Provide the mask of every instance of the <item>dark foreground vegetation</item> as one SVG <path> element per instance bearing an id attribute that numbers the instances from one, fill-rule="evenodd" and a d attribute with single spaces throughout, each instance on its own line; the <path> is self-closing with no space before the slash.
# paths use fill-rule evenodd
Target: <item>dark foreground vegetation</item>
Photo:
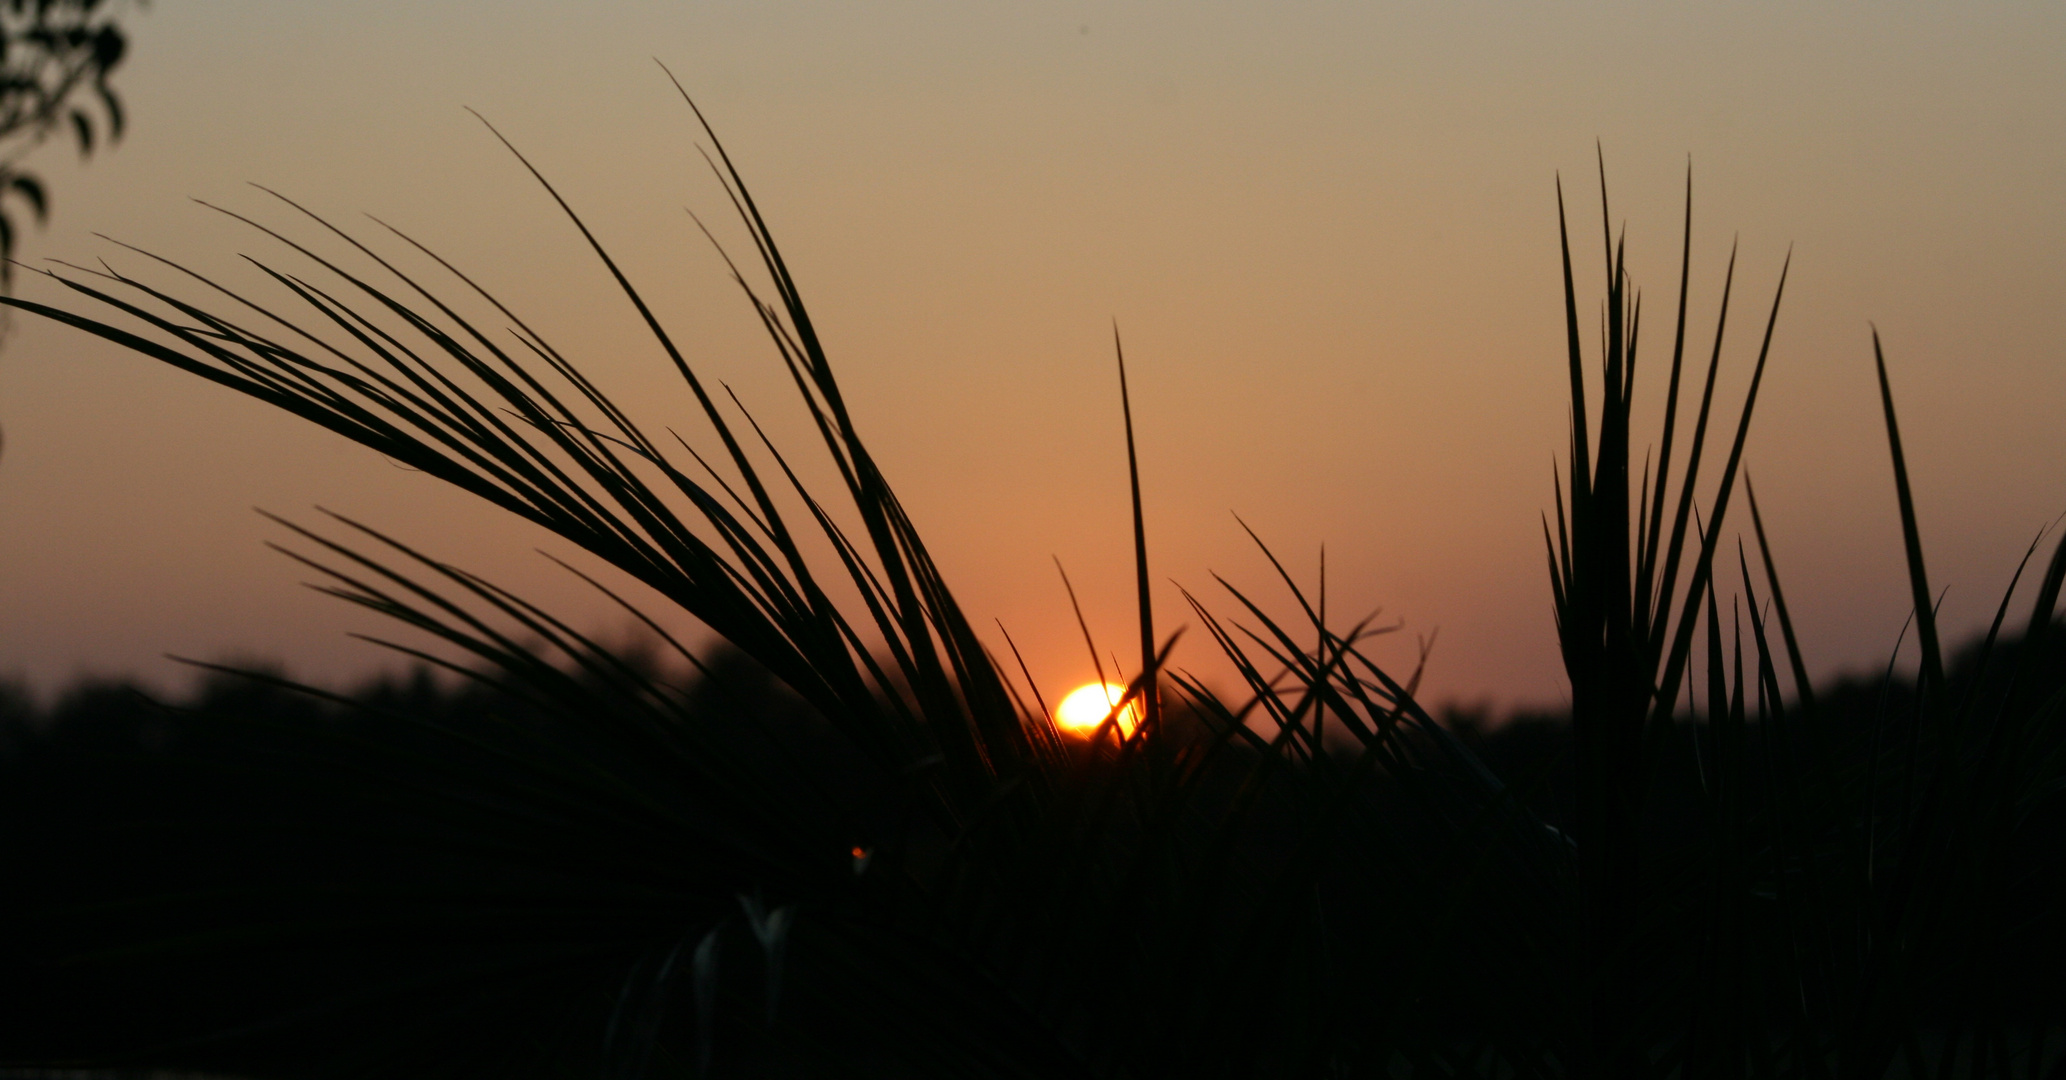
<path id="1" fill-rule="evenodd" d="M 601 1069 L 604 1037 L 651 948 L 689 924 L 736 924 L 722 947 L 718 1066 L 808 1065 L 832 1074 L 899 1056 L 867 1014 L 890 1003 L 826 998 L 841 982 L 812 925 L 868 894 L 865 866 L 843 896 L 799 897 L 776 1026 L 764 1027 L 765 955 L 736 896 L 765 885 L 661 821 L 532 806 L 539 784 L 568 784 L 567 763 L 606 764 L 628 803 L 697 812 L 671 776 L 576 718 L 491 688 L 419 673 L 322 698 L 261 678 L 220 674 L 182 701 L 159 700 L 125 683 L 82 683 L 42 710 L 16 688 L 0 689 L 0 853 L 10 882 L 0 912 L 0 1060 L 147 1062 L 249 1076 L 307 1076 L 366 1067 L 399 1075 L 577 1075 Z M 1985 902 L 2018 929 L 2016 949 L 1988 956 L 1979 985 L 1944 982 L 1916 1006 L 1934 1058 L 1961 1016 L 2021 1020 L 2009 1054 L 2066 1057 L 2066 1039 L 2029 1045 L 2066 1006 L 2066 815 L 2057 804 L 2024 826 Z M 684 689 L 691 722 L 767 732 L 766 797 L 862 846 L 898 842 L 896 785 L 876 776 L 830 725 L 744 657 L 727 652 Z M 1530 714 L 1489 728 L 1455 717 L 1449 726 L 1543 823 L 1568 834 L 1576 816 L 1570 718 Z M 1364 912 L 1374 940 L 1336 942 L 1343 982 L 1386 981 L 1380 953 L 1355 956 L 1414 919 L 1440 934 L 1443 903 L 1400 905 L 1399 886 L 1365 859 L 1325 872 L 1298 905 Z M 1845 680 L 1818 693 L 1827 744 L 1846 761 L 1865 761 L 1874 740 L 1911 740 L 1917 685 L 1900 677 Z M 1699 786 L 1659 782 L 1643 838 L 1657 866 L 1683 873 L 1715 840 Z M 1239 857 L 1268 865 L 1297 846 L 1296 807 L 1325 787 L 1291 767 L 1268 787 Z M 1457 1005 L 1509 999 L 1519 972 L 1463 929 L 1439 993 Z M 965 1037 L 998 1040 L 1061 1072 L 1064 1057 L 1010 1015 L 1025 1004 L 1002 995 L 997 1002 L 925 1001 L 942 1024 L 1004 1011 Z M 1472 878 L 1443 852 L 1445 834 L 1408 815 L 1385 838 L 1418 854 L 1420 889 Z M 1689 723 L 1663 751 L 1662 775 L 1698 776 L 1706 723 Z M 1754 942 L 1791 945 L 1777 894 L 1748 910 Z M 1997 697 L 2007 689 L 1978 669 L 1978 641 L 1959 652 L 1950 685 Z M 1397 813 L 1407 801 L 1382 774 L 1363 793 L 1366 814 Z M 2051 638 L 2045 693 L 2066 688 L 2066 632 Z M 1750 956 L 1770 973 L 1760 995 L 1793 996 L 1781 957 Z M 1211 800 L 1235 799 L 1252 761 L 1227 762 Z M 1172 712 L 1172 739 L 1207 739 L 1201 719 Z M 646 1022 L 687 1028 L 693 989 L 670 1020 L 657 1000 Z M 1535 895 L 1520 892 L 1500 917 L 1533 922 Z M 1777 813 L 1768 789 L 1746 795 L 1750 815 Z M 1062 909 L 1096 901 L 1052 891 Z M 1138 1019 L 1155 1005 L 1110 1003 Z M 1775 731 L 1751 733 L 1765 755 Z"/>
<path id="2" fill-rule="evenodd" d="M 74 719 L 15 724 L 7 822 L 11 889 L 7 1056 L 17 1062 L 198 1066 L 268 1076 L 1576 1077 L 2055 1077 L 2066 1073 L 2061 931 L 2066 725 L 2058 615 L 2066 543 L 2031 548 L 1984 639 L 1955 657 L 1940 639 L 1886 362 L 1872 341 L 1913 606 L 1914 682 L 1814 689 L 1743 461 L 1785 287 L 1781 269 L 1740 407 L 1715 401 L 1735 277 L 1733 255 L 1710 345 L 1689 318 L 1685 248 L 1669 350 L 1650 345 L 1601 188 L 1604 283 L 1596 347 L 1587 349 L 1567 231 L 1562 256 L 1572 436 L 1543 535 L 1572 711 L 1564 722 L 1460 735 L 1360 648 L 1373 628 L 1329 619 L 1326 596 L 1281 573 L 1281 603 L 1227 587 L 1224 613 L 1189 593 L 1193 627 L 1238 673 L 1239 693 L 1221 695 L 1174 666 L 1151 618 L 1148 532 L 1134 475 L 1139 650 L 1117 676 L 1143 714 L 1136 731 L 1064 736 L 1020 668 L 979 638 L 869 453 L 766 221 L 713 137 L 714 160 L 753 256 L 734 269 L 839 483 L 816 493 L 697 365 L 548 184 L 698 407 L 649 428 L 479 285 L 402 234 L 364 241 L 285 202 L 304 239 L 244 217 L 287 263 L 255 259 L 254 290 L 144 259 L 168 289 L 104 265 L 53 276 L 100 315 L 0 298 L 293 414 L 552 531 L 713 631 L 738 653 L 707 679 L 662 678 L 696 657 L 659 634 L 660 665 L 591 642 L 513 593 L 347 520 L 284 529 L 324 588 L 466 655 L 464 692 L 419 683 L 331 699 L 246 675 L 170 712 L 113 689 L 73 698 Z M 1665 410 L 1654 441 L 1634 408 L 1638 356 L 1666 373 Z"/>

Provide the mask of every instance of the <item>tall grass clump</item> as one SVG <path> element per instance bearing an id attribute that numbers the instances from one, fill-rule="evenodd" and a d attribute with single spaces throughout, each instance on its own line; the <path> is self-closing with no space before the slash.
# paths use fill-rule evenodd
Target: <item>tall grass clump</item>
<path id="1" fill-rule="evenodd" d="M 1732 251 L 1682 474 L 1673 475 L 1688 345 L 1691 185 L 1660 442 L 1638 478 L 1631 435 L 1641 307 L 1611 226 L 1603 234 L 1608 269 L 1598 367 L 1602 400 L 1590 433 L 1579 311 L 1566 231 L 1563 270 L 1573 420 L 1567 480 L 1561 481 L 1555 531 L 1545 527 L 1560 643 L 1571 687 L 1580 965 L 1573 1065 L 1586 1075 L 1888 1075 L 2040 1075 L 2058 994 L 2017 1002 L 2013 938 L 2054 919 L 2012 900 L 2043 860 L 2028 845 L 2058 842 L 2062 699 L 2045 644 L 2054 632 L 2066 542 L 2056 545 L 2016 651 L 1996 651 L 2019 567 L 1962 689 L 1948 683 L 1887 369 L 1876 333 L 1873 342 L 1922 662 L 1912 711 L 1845 726 L 1819 708 L 1742 458 L 1772 344 L 1786 274 L 1783 267 L 1719 478 L 1702 513 L 1695 488 L 1707 443 L 1736 264 Z M 1739 476 L 1748 496 L 1760 572 L 1737 544 L 1738 589 L 1725 630 L 1716 564 Z M 1669 850 L 1656 843 L 1662 808 L 1691 789 L 1701 842 Z M 2001 692 L 1977 692 L 1991 666 L 2009 667 Z"/>
<path id="2" fill-rule="evenodd" d="M 695 400 L 694 433 L 647 429 L 563 352 L 453 265 L 393 228 L 377 247 L 280 197 L 302 235 L 226 210 L 284 253 L 253 261 L 264 293 L 224 285 L 153 255 L 177 290 L 113 269 L 60 268 L 51 278 L 115 315 L 5 300 L 282 409 L 473 494 L 576 545 L 674 609 L 648 612 L 589 577 L 703 679 L 685 687 L 499 586 L 352 520 L 284 526 L 323 589 L 441 642 L 441 651 L 392 646 L 477 684 L 463 708 L 414 712 L 385 699 L 335 699 L 330 722 L 230 728 L 334 766 L 308 805 L 376 803 L 410 823 L 362 842 L 412 855 L 410 875 L 387 882 L 284 877 L 261 903 L 142 897 L 148 932 L 100 957 L 312 954 L 337 941 L 405 946 L 408 957 L 329 993 L 227 1016 L 192 1040 L 120 1048 L 131 1059 L 298 1076 L 318 1066 L 392 1075 L 1489 1076 L 2043 1076 L 2060 1048 L 2048 1001 L 2004 1002 L 1989 982 L 2003 958 L 2054 947 L 2058 880 L 2029 874 L 2059 829 L 2062 706 L 2050 644 L 2066 546 L 2054 549 L 2020 640 L 1999 639 L 2008 598 L 1966 682 L 1946 676 L 1884 362 L 1879 370 L 1924 662 L 1914 694 L 1856 724 L 1817 704 L 1753 500 L 1759 571 L 1737 547 L 1735 596 L 1718 586 L 1754 406 L 1773 344 L 1783 268 L 1734 423 L 1714 397 L 1735 274 L 1733 254 L 1710 346 L 1693 343 L 1684 251 L 1660 445 L 1641 475 L 1632 472 L 1640 303 L 1610 231 L 1602 344 L 1587 358 L 1567 233 L 1562 256 L 1573 430 L 1547 541 L 1559 637 L 1571 685 L 1575 812 L 1545 812 L 1532 777 L 1498 777 L 1363 648 L 1379 626 L 1331 623 L 1325 598 L 1272 560 L 1295 619 L 1226 584 L 1227 615 L 1187 592 L 1195 619 L 1241 680 L 1231 698 L 1174 665 L 1150 618 L 1146 525 L 1133 478 L 1139 654 L 1120 678 L 1143 720 L 1080 740 L 1060 732 L 1024 670 L 984 646 L 871 455 L 767 221 L 699 111 L 693 113 L 753 250 L 732 274 L 792 383 L 837 491 L 807 490 L 806 467 L 706 376 L 574 210 L 513 146 Z M 743 659 L 723 665 L 668 635 L 679 614 L 707 626 Z M 782 692 L 739 692 L 730 668 L 764 672 Z"/>

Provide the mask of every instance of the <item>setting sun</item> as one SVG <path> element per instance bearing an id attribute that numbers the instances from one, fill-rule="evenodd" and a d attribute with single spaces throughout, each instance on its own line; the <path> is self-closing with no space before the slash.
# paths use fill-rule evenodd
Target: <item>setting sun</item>
<path id="1" fill-rule="evenodd" d="M 1091 683 L 1072 691 L 1057 706 L 1055 718 L 1057 726 L 1065 732 L 1081 736 L 1089 736 L 1102 724 L 1125 695 L 1126 687 L 1111 683 Z M 1121 736 L 1131 736 L 1139 721 L 1139 706 L 1135 703 L 1127 706 L 1117 718 Z"/>

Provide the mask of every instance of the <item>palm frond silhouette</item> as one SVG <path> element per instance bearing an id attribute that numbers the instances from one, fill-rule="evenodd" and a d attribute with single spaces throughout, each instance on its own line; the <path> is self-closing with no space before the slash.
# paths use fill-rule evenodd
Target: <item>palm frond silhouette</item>
<path id="1" fill-rule="evenodd" d="M 254 260 L 264 297 L 147 256 L 179 289 L 111 269 L 64 268 L 50 276 L 112 316 L 0 297 L 298 416 L 546 528 L 673 607 L 656 614 L 573 566 L 703 678 L 683 687 L 502 587 L 350 518 L 282 527 L 322 588 L 440 643 L 392 646 L 482 686 L 467 717 L 386 714 L 406 738 L 344 723 L 281 735 L 357 763 L 337 783 L 406 806 L 448 868 L 388 890 L 305 889 L 279 910 L 237 908 L 236 929 L 255 942 L 430 941 L 411 962 L 302 1009 L 207 1036 L 291 1039 L 382 1000 L 412 1001 L 409 1020 L 309 1054 L 326 1065 L 422 1075 L 588 1075 L 1297 1076 L 2040 1075 L 2051 1018 L 1997 1006 L 1986 986 L 1995 959 L 2057 933 L 2055 921 L 2002 922 L 2065 783 L 2060 695 L 2042 667 L 2066 560 L 2054 549 L 2003 692 L 1947 679 L 1883 361 L 1880 373 L 1925 663 L 1915 713 L 1841 731 L 1819 711 L 1753 498 L 1761 582 L 1739 546 L 1740 604 L 1716 588 L 1761 377 L 1772 349 L 1783 267 L 1713 493 L 1700 502 L 1735 256 L 1686 447 L 1677 446 L 1689 334 L 1690 196 L 1662 440 L 1653 471 L 1632 475 L 1639 302 L 1611 232 L 1596 411 L 1567 238 L 1563 258 L 1572 412 L 1568 467 L 1545 531 L 1559 637 L 1571 683 L 1575 815 L 1554 823 L 1536 808 L 1532 778 L 1499 778 L 1366 651 L 1371 620 L 1340 629 L 1265 546 L 1295 618 L 1223 581 L 1233 618 L 1186 592 L 1192 615 L 1241 682 L 1233 700 L 1167 662 L 1175 636 L 1157 637 L 1123 356 L 1118 369 L 1132 485 L 1140 657 L 1120 680 L 1142 723 L 1072 737 L 979 638 L 873 457 L 765 217 L 703 116 L 688 102 L 753 251 L 731 273 L 788 377 L 839 490 L 829 499 L 684 347 L 543 172 L 509 148 L 586 243 L 696 404 L 697 432 L 655 431 L 474 280 L 398 229 L 364 240 L 275 195 L 312 241 L 230 210 L 285 254 Z M 744 659 L 705 657 L 670 634 L 682 615 L 702 624 Z M 1691 845 L 1659 848 L 1660 821 L 1689 813 Z M 719 675 L 726 665 L 765 672 L 791 699 Z M 524 1016 L 524 1040 L 478 1019 Z"/>

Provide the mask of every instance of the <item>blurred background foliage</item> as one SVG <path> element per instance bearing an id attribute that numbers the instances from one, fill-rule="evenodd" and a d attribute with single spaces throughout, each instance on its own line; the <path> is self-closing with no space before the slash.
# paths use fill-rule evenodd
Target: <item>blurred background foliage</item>
<path id="1" fill-rule="evenodd" d="M 23 210 L 39 224 L 48 216 L 49 198 L 42 181 L 22 164 L 25 158 L 53 135 L 63 133 L 74 142 L 82 158 L 123 135 L 125 111 L 109 79 L 125 55 L 127 41 L 118 19 L 129 5 L 121 0 L 6 0 L 0 7 L 0 285 L 12 279 L 12 258 Z"/>

